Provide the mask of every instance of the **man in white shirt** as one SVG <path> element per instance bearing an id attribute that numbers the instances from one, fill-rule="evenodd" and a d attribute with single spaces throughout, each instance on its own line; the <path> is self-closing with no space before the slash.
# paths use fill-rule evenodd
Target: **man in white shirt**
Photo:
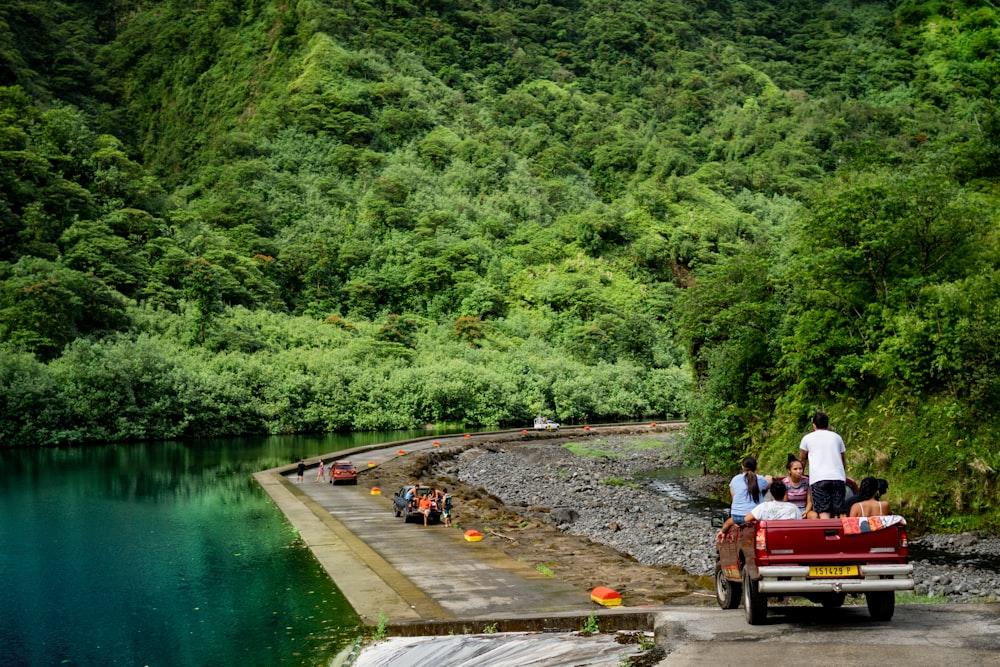
<path id="1" fill-rule="evenodd" d="M 775 479 L 769 489 L 773 500 L 761 503 L 745 516 L 746 523 L 753 520 L 790 519 L 802 519 L 801 510 L 795 505 L 786 501 L 787 491 L 785 484 L 779 479 Z"/>
<path id="2" fill-rule="evenodd" d="M 800 445 L 799 458 L 808 471 L 813 502 L 813 510 L 819 514 L 819 518 L 827 519 L 840 513 L 844 500 L 846 475 L 845 446 L 843 439 L 833 431 L 829 430 L 829 417 L 825 412 L 817 410 L 812 417 L 813 431 L 802 438 Z"/>

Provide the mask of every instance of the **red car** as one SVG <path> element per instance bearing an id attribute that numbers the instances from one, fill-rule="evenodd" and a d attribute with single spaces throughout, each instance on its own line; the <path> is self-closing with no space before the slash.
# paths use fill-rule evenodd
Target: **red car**
<path id="1" fill-rule="evenodd" d="M 330 478 L 330 484 L 344 483 L 357 485 L 357 468 L 349 461 L 338 461 L 333 464 L 331 471 Z"/>

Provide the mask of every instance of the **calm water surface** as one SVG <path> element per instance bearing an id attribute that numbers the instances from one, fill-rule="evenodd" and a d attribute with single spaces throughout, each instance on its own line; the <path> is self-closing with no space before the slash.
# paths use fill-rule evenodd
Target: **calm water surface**
<path id="1" fill-rule="evenodd" d="M 254 472 L 325 452 L 435 433 L 421 431 L 301 437 L 251 438 L 27 450 L 0 450 L 0 665 L 148 665 L 152 666 L 267 665 L 322 665 L 358 634 L 358 617 L 275 506 L 250 476 Z"/>

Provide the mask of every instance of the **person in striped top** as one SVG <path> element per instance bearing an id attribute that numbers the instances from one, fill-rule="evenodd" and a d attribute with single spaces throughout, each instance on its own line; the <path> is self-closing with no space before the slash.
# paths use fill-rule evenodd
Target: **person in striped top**
<path id="1" fill-rule="evenodd" d="M 808 515 L 812 513 L 812 498 L 809 486 L 809 477 L 803 474 L 804 467 L 801 461 L 792 454 L 789 454 L 786 466 L 788 475 L 782 478 L 787 490 L 787 501 L 797 506 L 800 510 L 803 518 L 816 518 Z"/>

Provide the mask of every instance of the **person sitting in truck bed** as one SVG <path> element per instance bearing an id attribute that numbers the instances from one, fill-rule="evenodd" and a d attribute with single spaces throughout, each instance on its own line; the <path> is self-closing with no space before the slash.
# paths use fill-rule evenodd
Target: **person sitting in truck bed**
<path id="1" fill-rule="evenodd" d="M 763 496 L 768 490 L 772 478 L 757 474 L 757 459 L 752 456 L 747 456 L 742 463 L 742 474 L 733 477 L 729 485 L 732 499 L 730 518 L 726 520 L 722 530 L 724 534 L 730 526 L 743 523 L 745 515 L 760 503 Z"/>
<path id="2" fill-rule="evenodd" d="M 760 503 L 743 517 L 741 523 L 749 522 L 754 520 L 793 519 L 801 520 L 803 517 L 801 512 L 795 504 L 787 501 L 787 490 L 785 484 L 780 480 L 774 480 L 769 488 L 773 500 Z M 720 537 L 729 531 L 736 523 L 731 516 L 723 524 L 718 535 Z"/>
<path id="3" fill-rule="evenodd" d="M 781 479 L 787 488 L 787 501 L 799 507 L 802 518 L 817 518 L 808 516 L 812 511 L 812 497 L 809 488 L 809 477 L 803 474 L 804 467 L 801 461 L 796 458 L 794 454 L 789 454 L 786 465 L 788 475 Z"/>
<path id="4" fill-rule="evenodd" d="M 770 492 L 773 500 L 764 502 L 756 506 L 745 516 L 744 521 L 782 519 L 802 519 L 802 514 L 797 505 L 787 501 L 787 490 L 785 484 L 780 480 L 774 480 L 770 486 Z"/>
<path id="5" fill-rule="evenodd" d="M 851 506 L 850 513 L 850 517 L 858 517 L 881 516 L 892 514 L 888 502 L 880 500 L 879 487 L 879 480 L 872 477 L 866 477 L 862 479 L 859 489 L 857 502 Z"/>
<path id="6" fill-rule="evenodd" d="M 742 473 L 734 477 L 729 484 L 732 500 L 731 511 L 730 515 L 734 523 L 739 524 L 743 522 L 743 517 L 754 507 L 760 503 L 763 496 L 767 491 L 771 482 L 772 478 L 757 474 L 757 458 L 748 455 L 742 462 Z"/>
<path id="7" fill-rule="evenodd" d="M 432 509 L 433 503 L 429 494 L 420 497 L 419 504 L 419 512 L 424 515 L 424 526 L 428 526 L 428 519 Z"/>
<path id="8" fill-rule="evenodd" d="M 852 492 L 847 495 L 842 511 L 842 516 L 852 516 L 851 511 L 855 505 L 861 501 L 860 493 L 854 493 Z M 876 500 L 881 500 L 882 496 L 886 495 L 889 487 L 888 481 L 882 478 L 874 478 L 878 489 L 873 497 Z"/>

